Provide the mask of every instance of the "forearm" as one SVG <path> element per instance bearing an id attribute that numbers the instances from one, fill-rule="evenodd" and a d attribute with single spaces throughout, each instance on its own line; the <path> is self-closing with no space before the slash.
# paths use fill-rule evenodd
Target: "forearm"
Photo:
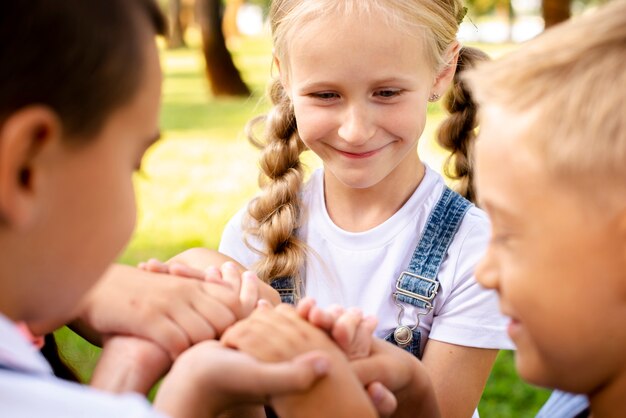
<path id="1" fill-rule="evenodd" d="M 436 418 L 441 416 L 437 400 L 433 386 L 428 375 L 417 359 L 412 366 L 412 377 L 408 385 L 395 393 L 396 398 L 398 402 L 398 406 L 393 416 L 395 418 L 415 418 L 419 417 L 430 418 Z"/>
<path id="2" fill-rule="evenodd" d="M 448 418 L 471 416 L 479 402 L 497 354 L 498 350 L 476 348 L 445 343 L 434 340 L 429 340 L 422 361 L 424 367 L 431 381 L 442 415 Z"/>
<path id="3" fill-rule="evenodd" d="M 111 392 L 121 393 L 131 391 L 146 394 L 167 371 L 170 365 L 169 355 L 153 343 L 138 338 L 121 336 L 112 338 L 106 342 L 104 349 L 91 379 L 91 386 Z"/>

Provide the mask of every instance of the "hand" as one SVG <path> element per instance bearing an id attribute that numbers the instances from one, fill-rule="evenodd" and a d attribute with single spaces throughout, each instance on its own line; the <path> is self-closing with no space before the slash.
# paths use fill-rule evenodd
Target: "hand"
<path id="1" fill-rule="evenodd" d="M 91 379 L 91 386 L 107 391 L 119 393 L 131 391 L 147 394 L 154 385 L 167 371 L 172 364 L 169 355 L 158 346 L 152 342 L 135 337 L 115 336 L 105 341 L 103 350 Z"/>
<path id="2" fill-rule="evenodd" d="M 146 262 L 139 263 L 138 268 L 144 271 L 178 276 L 188 278 L 195 279 L 217 284 L 226 283 L 230 284 L 235 292 L 239 293 L 239 297 L 241 305 L 240 317 L 247 317 L 252 311 L 258 302 L 259 296 L 259 288 L 263 285 L 254 272 L 248 271 L 242 271 L 239 265 L 231 261 L 227 261 L 221 265 L 221 270 L 214 266 L 207 266 L 204 271 L 194 268 L 180 262 L 174 261 L 166 263 L 160 261 L 156 259 L 151 259 Z"/>
<path id="3" fill-rule="evenodd" d="M 209 268 L 215 269 L 215 266 L 223 265 L 227 261 L 233 262 L 241 272 L 247 269 L 231 258 L 223 254 L 216 251 L 203 248 L 192 248 L 182 252 L 166 262 L 170 264 L 176 263 L 185 265 L 201 271 L 207 272 Z M 277 291 L 268 284 L 259 279 L 259 291 L 262 298 L 268 301 L 273 305 L 277 305 L 281 303 L 281 299 Z"/>
<path id="4" fill-rule="evenodd" d="M 351 361 L 352 369 L 363 385 L 369 385 L 378 381 L 395 395 L 401 413 L 393 416 L 438 417 L 440 413 L 432 384 L 425 368 L 421 362 L 408 352 L 388 342 L 380 339 L 373 339 L 371 355 L 367 358 Z"/>
<path id="5" fill-rule="evenodd" d="M 311 350 L 323 350 L 338 353 L 338 348 L 323 331 L 312 325 L 299 316 L 295 309 L 290 305 L 282 304 L 274 308 L 266 302 L 260 301 L 256 310 L 246 319 L 238 322 L 227 330 L 220 339 L 223 345 L 249 353 L 259 360 L 267 362 L 285 361 Z"/>
<path id="6" fill-rule="evenodd" d="M 263 404 L 270 397 L 288 393 L 306 391 L 319 379 L 329 373 L 330 363 L 327 356 L 320 352 L 309 352 L 290 361 L 269 364 L 258 361 L 251 356 L 225 347 L 216 341 L 205 341 L 194 346 L 180 356 L 161 385 L 154 403 L 156 409 L 176 417 L 213 416 L 227 409 L 245 404 Z"/>
<path id="7" fill-rule="evenodd" d="M 364 317 L 361 311 L 357 308 L 350 308 L 345 310 L 341 307 L 336 305 L 324 310 L 316 306 L 314 300 L 310 298 L 303 298 L 296 308 L 299 315 L 318 327 L 328 332 L 336 343 L 344 352 L 350 360 L 369 356 L 372 340 L 372 336 L 377 324 L 377 319 L 372 316 L 368 316 Z"/>
<path id="8" fill-rule="evenodd" d="M 248 313 L 258 296 L 255 279 L 246 275 L 240 289 L 234 289 L 233 285 L 225 280 L 183 280 L 167 275 L 151 273 L 130 267 L 118 265 L 111 268 L 105 277 L 90 293 L 83 301 L 80 318 L 82 324 L 102 335 L 113 334 L 122 334 L 138 336 L 154 342 L 168 352 L 172 359 L 194 343 L 219 337 L 227 327 Z M 226 277 L 239 276 L 238 272 L 225 268 L 221 273 Z M 242 304 L 241 294 L 246 295 Z"/>
<path id="9" fill-rule="evenodd" d="M 303 298 L 296 308 L 299 315 L 329 334 L 350 360 L 369 357 L 373 339 L 372 335 L 377 325 L 377 319 L 372 316 L 364 317 L 359 309 L 344 309 L 338 305 L 334 305 L 325 310 L 315 306 L 315 301 L 311 298 Z M 397 408 L 397 401 L 394 395 L 384 386 L 378 382 L 374 381 L 365 385 L 369 396 L 380 416 L 391 416 Z"/>

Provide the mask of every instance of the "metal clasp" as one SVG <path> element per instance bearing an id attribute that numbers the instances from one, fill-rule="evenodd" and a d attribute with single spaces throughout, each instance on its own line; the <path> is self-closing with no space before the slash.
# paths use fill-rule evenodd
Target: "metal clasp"
<path id="1" fill-rule="evenodd" d="M 402 327 L 411 331 L 415 330 L 420 324 L 420 317 L 427 315 L 433 310 L 433 301 L 439 290 L 439 282 L 416 274 L 405 271 L 403 271 L 398 278 L 395 286 L 396 292 L 393 293 L 394 304 L 400 308 L 397 319 L 398 326 L 396 330 L 397 332 Z M 402 295 L 408 297 L 421 301 L 425 306 L 424 307 L 425 311 L 422 312 L 418 311 L 419 307 L 416 306 L 416 315 L 415 324 L 412 326 L 402 325 L 402 318 L 404 314 L 404 307 L 402 303 L 397 300 L 398 295 Z M 400 287 L 401 279 L 406 275 L 425 281 L 434 285 L 428 296 L 421 295 L 407 290 Z M 394 337 L 399 344 L 404 345 L 408 344 L 411 340 L 405 341 L 398 341 L 394 332 Z"/>

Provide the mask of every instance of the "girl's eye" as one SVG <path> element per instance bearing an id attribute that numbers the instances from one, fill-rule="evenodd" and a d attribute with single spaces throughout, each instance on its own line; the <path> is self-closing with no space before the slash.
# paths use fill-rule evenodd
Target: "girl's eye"
<path id="1" fill-rule="evenodd" d="M 376 91 L 374 95 L 383 98 L 391 98 L 396 97 L 402 94 L 402 90 L 398 89 L 383 89 L 383 90 Z"/>
<path id="2" fill-rule="evenodd" d="M 317 93 L 312 93 L 311 96 L 317 99 L 326 100 L 331 100 L 339 97 L 340 96 L 336 93 L 332 92 L 321 92 Z"/>

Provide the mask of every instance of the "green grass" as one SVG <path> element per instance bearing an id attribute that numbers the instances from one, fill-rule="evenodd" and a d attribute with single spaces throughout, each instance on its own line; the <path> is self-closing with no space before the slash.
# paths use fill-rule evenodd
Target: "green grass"
<path id="1" fill-rule="evenodd" d="M 257 152 L 245 139 L 242 129 L 248 119 L 264 111 L 267 107 L 262 100 L 271 65 L 270 53 L 271 47 L 267 38 L 245 38 L 229 44 L 236 62 L 253 92 L 252 97 L 237 99 L 216 99 L 211 96 L 203 75 L 202 57 L 196 48 L 173 51 L 163 51 L 162 58 L 165 74 L 163 107 L 161 116 L 163 139 L 149 151 L 144 160 L 142 173 L 136 177 L 139 217 L 135 235 L 119 261 L 133 265 L 150 257 L 166 259 L 187 248 L 197 246 L 216 248 L 226 221 L 256 192 Z M 547 397 L 547 391 L 534 388 L 520 381 L 514 370 L 512 352 L 503 352 L 499 356 L 479 408 L 482 417 L 532 417 Z M 63 352 L 84 379 L 88 379 L 100 352 L 65 329 L 57 332 Z M 419 148 L 420 156 L 435 169 L 440 169 L 445 156 L 433 140 L 434 129 L 444 116 L 437 104 L 429 108 L 429 120 Z M 306 155 L 308 166 L 315 167 L 320 163 L 313 155 Z M 502 53 L 503 47 L 495 47 L 490 52 L 496 55 Z"/>

